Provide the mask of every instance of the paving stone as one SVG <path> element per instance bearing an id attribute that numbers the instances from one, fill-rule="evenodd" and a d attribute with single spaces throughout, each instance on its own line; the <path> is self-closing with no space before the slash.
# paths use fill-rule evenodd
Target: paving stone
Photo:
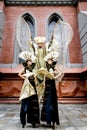
<path id="1" fill-rule="evenodd" d="M 81 120 L 87 123 L 87 117 L 80 118 L 83 119 Z"/>
<path id="2" fill-rule="evenodd" d="M 55 130 L 87 130 L 87 104 L 58 104 L 59 112 L 60 125 L 58 126 L 55 125 Z M 20 122 L 20 110 L 21 104 L 0 104 L 0 130 L 23 130 L 22 126 Z M 33 129 L 38 130 L 38 129 L 41 130 L 52 130 L 52 128 L 49 128 L 45 125 L 39 124 L 41 125 L 35 128 L 31 128 L 33 127 L 29 124 L 26 124 L 25 128 L 23 129 L 26 130 L 35 130 Z"/>
<path id="3" fill-rule="evenodd" d="M 87 126 L 81 126 L 83 127 L 78 127 L 77 126 L 78 130 L 87 130 Z"/>
<path id="4" fill-rule="evenodd" d="M 87 123 L 83 121 L 80 119 L 74 119 L 76 118 L 72 119 L 71 121 L 74 127 L 75 126 L 85 126 Z"/>
<path id="5" fill-rule="evenodd" d="M 74 127 L 68 127 L 66 128 L 64 129 L 66 130 L 78 130 Z"/>

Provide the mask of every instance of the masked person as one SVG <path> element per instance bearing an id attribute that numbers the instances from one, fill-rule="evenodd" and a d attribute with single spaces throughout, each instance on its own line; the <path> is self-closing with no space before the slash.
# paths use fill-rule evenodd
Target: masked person
<path id="1" fill-rule="evenodd" d="M 31 123 L 34 128 L 35 126 L 35 125 L 40 123 L 39 118 L 39 106 L 37 93 L 35 84 L 34 73 L 34 69 L 36 64 L 37 63 L 33 62 L 34 55 L 33 57 L 29 57 L 23 64 L 23 68 L 24 67 L 22 71 L 18 73 L 20 74 L 18 74 L 23 80 L 24 78 L 24 83 L 21 90 L 20 97 L 21 104 L 20 117 L 21 123 L 23 127 L 23 129 L 26 124 L 26 119 L 27 121 L 27 123 Z"/>
<path id="2" fill-rule="evenodd" d="M 53 76 L 53 78 L 49 78 L 47 77 L 45 81 L 45 89 L 43 99 L 43 104 L 41 114 L 41 121 L 46 122 L 48 125 L 53 127 L 54 130 L 55 122 L 58 126 L 59 124 L 59 117 L 58 110 L 57 95 L 55 81 L 56 78 L 60 77 L 61 73 L 61 72 L 56 66 L 56 65 L 58 58 L 58 52 L 51 52 L 50 54 L 46 55 L 47 56 L 43 59 L 46 61 L 46 67 L 49 73 L 51 73 Z"/>

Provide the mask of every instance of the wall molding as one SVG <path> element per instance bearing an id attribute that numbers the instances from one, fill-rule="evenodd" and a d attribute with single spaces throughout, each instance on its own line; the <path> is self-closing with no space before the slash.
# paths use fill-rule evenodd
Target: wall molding
<path id="1" fill-rule="evenodd" d="M 70 6 L 76 6 L 78 2 L 78 0 L 36 0 L 38 1 L 34 0 L 4 0 L 5 5 L 8 6 L 20 6 L 20 5 L 24 6 L 22 5 L 27 6 L 65 6 L 63 5 Z"/>

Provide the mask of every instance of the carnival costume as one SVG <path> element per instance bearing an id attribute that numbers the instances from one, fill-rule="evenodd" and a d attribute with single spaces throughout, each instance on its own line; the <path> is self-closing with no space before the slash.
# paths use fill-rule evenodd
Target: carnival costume
<path id="1" fill-rule="evenodd" d="M 58 21 L 55 25 L 52 36 L 51 35 L 51 40 L 49 40 L 44 46 L 40 45 L 43 44 L 45 42 L 46 38 L 42 36 L 35 37 L 34 40 L 31 40 L 31 32 L 29 26 L 25 20 L 24 21 L 23 17 L 20 17 L 17 24 L 17 41 L 22 51 L 19 55 L 19 56 L 22 60 L 24 57 L 24 56 L 29 58 L 28 52 L 29 53 L 36 57 L 35 68 L 35 71 L 33 71 L 34 68 L 32 68 L 32 73 L 30 75 L 30 72 L 25 74 L 26 75 L 28 75 L 29 87 L 29 92 L 26 94 L 29 96 L 25 96 L 25 99 L 22 99 L 23 103 L 21 111 L 27 110 L 28 111 L 27 122 L 31 123 L 32 124 L 40 123 L 40 121 L 45 122 L 51 126 L 52 123 L 52 127 L 54 130 L 54 124 L 56 123 L 57 125 L 61 124 L 59 122 L 58 105 L 57 100 L 57 96 L 55 82 L 54 69 L 55 71 L 55 65 L 57 66 L 59 71 L 58 73 L 57 80 L 58 78 L 57 83 L 59 83 L 62 79 L 64 75 L 64 70 L 66 62 L 66 54 L 68 46 L 72 38 L 73 34 L 73 32 L 71 26 L 67 23 L 63 21 L 59 20 Z M 41 111 L 41 115 L 39 115 L 39 104 L 42 99 L 43 101 L 43 103 Z M 23 116 L 21 118 L 22 120 L 24 116 L 24 120 L 23 121 L 21 120 L 21 122 L 24 126 L 25 124 L 25 113 L 24 115 L 20 114 Z M 52 59 L 53 63 L 50 65 L 47 63 L 48 59 Z M 35 106 L 37 106 L 37 111 L 34 111 Z M 36 99 L 36 104 L 35 104 L 33 99 Z M 20 100 L 23 96 L 24 95 L 21 95 Z M 22 89 L 22 94 L 23 94 L 24 89 L 23 91 Z M 20 55 L 23 53 L 25 55 Z M 22 29 L 23 31 L 23 32 L 21 31 Z M 34 116 L 37 115 L 36 117 Z M 30 78 L 31 76 L 31 80 Z"/>
<path id="2" fill-rule="evenodd" d="M 34 60 L 35 60 L 35 56 L 32 57 L 32 55 L 28 53 L 28 59 L 27 59 L 26 55 L 25 55 L 21 53 L 19 56 L 20 58 L 21 54 L 23 58 L 24 56 L 24 59 L 30 60 L 32 61 L 32 64 L 29 66 L 27 66 L 26 61 L 23 63 L 25 71 L 26 72 L 22 75 L 27 77 L 24 82 L 22 87 L 20 95 L 20 99 L 19 100 L 21 101 L 21 105 L 20 116 L 21 123 L 23 126 L 24 127 L 26 123 L 27 122 L 28 123 L 30 123 L 34 126 L 32 127 L 35 127 L 35 124 L 39 124 L 40 123 L 39 116 L 39 104 L 38 99 L 37 92 L 34 80 L 35 80 L 34 77 L 33 72 L 34 74 L 34 69 L 36 64 Z M 27 116 L 27 120 L 26 122 L 26 118 L 26 114 Z"/>

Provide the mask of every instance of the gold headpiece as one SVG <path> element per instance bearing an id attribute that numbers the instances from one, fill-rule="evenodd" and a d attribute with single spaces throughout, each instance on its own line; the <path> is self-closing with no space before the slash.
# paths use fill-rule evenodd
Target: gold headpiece
<path id="1" fill-rule="evenodd" d="M 35 43 L 39 43 L 37 44 L 45 42 L 46 38 L 42 36 L 39 36 L 34 38 Z"/>
<path id="2" fill-rule="evenodd" d="M 19 58 L 20 58 L 26 61 L 29 60 L 31 60 L 33 63 L 36 62 L 36 56 L 32 53 L 28 51 L 23 51 L 19 54 Z"/>

